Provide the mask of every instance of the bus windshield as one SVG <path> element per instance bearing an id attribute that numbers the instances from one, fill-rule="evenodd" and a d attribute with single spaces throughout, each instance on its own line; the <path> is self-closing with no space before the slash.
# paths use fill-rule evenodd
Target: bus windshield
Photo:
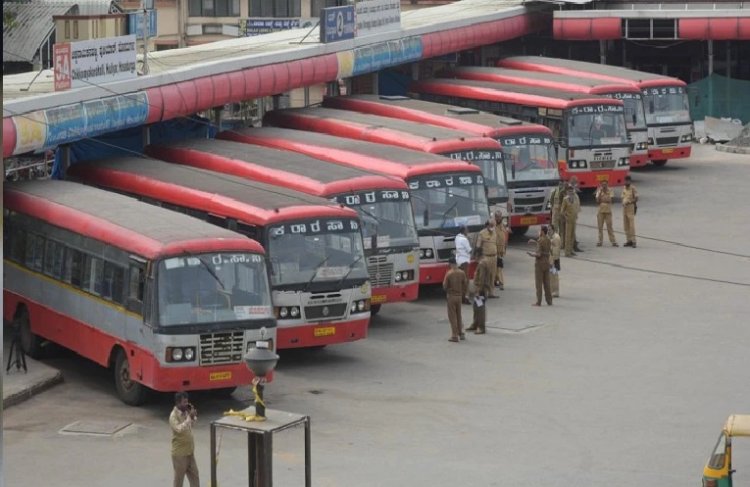
<path id="1" fill-rule="evenodd" d="M 200 323 L 235 322 L 256 319 L 265 319 L 273 317 L 273 313 L 265 263 L 262 255 L 243 253 L 211 253 L 167 258 L 158 263 L 158 287 L 159 321 L 161 326 L 168 326 Z"/>
<path id="2" fill-rule="evenodd" d="M 668 87 L 648 88 L 643 90 L 645 106 L 646 106 L 646 119 L 649 124 L 665 124 L 683 122 L 690 122 L 689 102 L 684 88 L 680 86 Z"/>
<path id="3" fill-rule="evenodd" d="M 638 129 L 646 129 L 646 119 L 642 96 L 638 93 L 615 93 L 612 97 L 622 101 L 624 105 L 624 113 L 627 130 Z"/>
<path id="4" fill-rule="evenodd" d="M 365 265 L 362 238 L 359 224 L 356 220 L 340 219 L 316 219 L 278 225 L 269 228 L 267 249 L 271 266 L 271 282 L 273 287 L 301 284 L 307 286 L 315 283 L 343 281 L 347 279 L 366 279 L 368 275 Z"/>
<path id="5" fill-rule="evenodd" d="M 377 248 L 418 247 L 418 237 L 408 191 L 377 191 L 364 194 L 358 203 L 350 206 L 359 213 L 362 224 L 362 232 L 364 240 L 364 248 L 368 250 Z M 390 193 L 395 199 L 390 201 L 381 199 L 377 197 Z"/>
<path id="6" fill-rule="evenodd" d="M 504 158 L 509 169 L 509 182 L 527 181 L 558 180 L 559 176 L 556 153 L 553 141 L 550 136 L 522 135 L 523 136 L 505 137 L 498 139 L 503 148 Z"/>
<path id="7" fill-rule="evenodd" d="M 504 165 L 503 155 L 502 151 L 488 150 L 467 150 L 440 154 L 453 159 L 467 161 L 476 165 L 481 169 L 488 191 L 487 195 L 490 200 L 508 198 L 508 193 L 506 177 L 506 169 Z"/>
<path id="8" fill-rule="evenodd" d="M 567 121 L 568 141 L 570 147 L 585 147 L 618 145 L 629 143 L 623 114 L 624 110 L 622 106 L 608 105 L 592 105 L 571 108 L 568 112 Z"/>
<path id="9" fill-rule="evenodd" d="M 432 230 L 465 226 L 478 226 L 489 219 L 489 209 L 485 191 L 483 175 L 478 174 L 440 174 L 412 178 L 409 183 L 418 230 Z"/>

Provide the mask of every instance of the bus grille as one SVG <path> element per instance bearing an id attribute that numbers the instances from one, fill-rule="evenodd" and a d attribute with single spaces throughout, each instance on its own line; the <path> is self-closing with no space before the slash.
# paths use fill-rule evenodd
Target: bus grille
<path id="1" fill-rule="evenodd" d="M 679 137 L 664 137 L 660 138 L 656 138 L 656 142 L 657 146 L 668 145 L 675 145 L 678 143 Z"/>
<path id="2" fill-rule="evenodd" d="M 368 261 L 368 272 L 370 281 L 372 287 L 385 287 L 390 286 L 393 272 L 393 264 L 387 262 L 387 257 L 384 256 L 380 257 L 371 257 Z"/>
<path id="3" fill-rule="evenodd" d="M 615 165 L 615 161 L 614 160 L 602 161 L 598 161 L 594 160 L 589 163 L 591 169 L 613 169 Z"/>
<path id="4" fill-rule="evenodd" d="M 545 201 L 545 196 L 539 197 L 518 197 L 513 199 L 513 207 L 519 206 L 524 207 L 528 206 L 532 206 L 543 205 Z"/>
<path id="5" fill-rule="evenodd" d="M 347 303 L 339 303 L 339 304 L 312 306 L 305 307 L 304 311 L 305 313 L 305 318 L 309 320 L 332 319 L 337 319 L 342 317 L 346 314 L 347 307 Z"/>
<path id="6" fill-rule="evenodd" d="M 242 360 L 243 350 L 243 341 L 244 333 L 240 331 L 232 332 L 220 332 L 208 334 L 202 334 L 200 337 L 200 365 L 207 365 L 237 363 Z"/>

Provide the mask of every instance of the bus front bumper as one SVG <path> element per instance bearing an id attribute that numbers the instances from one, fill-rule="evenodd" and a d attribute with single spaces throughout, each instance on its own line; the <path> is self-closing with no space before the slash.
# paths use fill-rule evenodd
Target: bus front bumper
<path id="1" fill-rule="evenodd" d="M 419 288 L 419 282 L 412 282 L 408 284 L 396 285 L 386 287 L 376 288 L 372 288 L 371 305 L 380 305 L 390 303 L 412 301 L 416 300 L 418 298 Z"/>
<path id="2" fill-rule="evenodd" d="M 277 349 L 283 349 L 313 347 L 317 347 L 354 341 L 366 338 L 370 319 L 370 312 L 354 314 L 354 318 L 339 322 L 322 322 L 308 323 L 303 325 L 283 326 L 282 320 L 277 328 Z"/>
<path id="3" fill-rule="evenodd" d="M 649 160 L 661 160 L 681 158 L 685 158 L 690 157 L 691 153 L 691 146 L 685 146 L 681 147 L 668 148 L 654 149 L 649 149 L 648 154 Z"/>

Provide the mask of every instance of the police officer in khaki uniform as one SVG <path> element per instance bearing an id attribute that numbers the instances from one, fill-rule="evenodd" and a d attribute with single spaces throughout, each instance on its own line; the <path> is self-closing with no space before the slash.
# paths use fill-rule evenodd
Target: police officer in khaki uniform
<path id="1" fill-rule="evenodd" d="M 507 250 L 507 242 L 511 231 L 506 225 L 501 213 L 497 210 L 494 215 L 496 223 L 496 227 L 499 238 L 498 248 L 497 271 L 495 285 L 499 287 L 500 290 L 504 290 L 504 278 L 503 269 L 504 265 L 503 260 Z"/>
<path id="2" fill-rule="evenodd" d="M 496 223 L 494 218 L 490 218 L 486 223 L 484 229 L 478 233 L 477 242 L 475 246 L 476 250 L 481 252 L 482 260 L 487 260 L 491 271 L 492 282 L 495 282 L 497 275 L 497 260 L 500 243 L 500 233 L 496 227 Z M 492 298 L 498 297 L 492 291 L 487 297 Z"/>
<path id="3" fill-rule="evenodd" d="M 597 217 L 598 237 L 597 246 L 601 248 L 603 241 L 603 228 L 606 223 L 609 240 L 613 247 L 617 247 L 618 245 L 615 239 L 612 222 L 612 214 L 611 205 L 614 199 L 614 192 L 608 187 L 608 183 L 605 179 L 597 189 L 595 195 L 596 201 L 598 205 Z"/>
<path id="4" fill-rule="evenodd" d="M 571 257 L 577 255 L 573 252 L 575 244 L 575 228 L 578 214 L 580 210 L 580 206 L 573 186 L 568 185 L 567 189 L 567 193 L 561 205 L 561 218 L 565 225 L 565 236 L 563 237 L 565 253 L 565 257 Z"/>
<path id="5" fill-rule="evenodd" d="M 491 291 L 493 284 L 491 280 L 491 270 L 487 261 L 481 260 L 475 272 L 474 281 L 475 294 L 472 301 L 473 305 L 473 321 L 471 326 L 465 330 L 469 331 L 473 331 L 477 334 L 484 334 L 486 331 L 485 327 L 486 319 L 486 298 Z"/>
<path id="6" fill-rule="evenodd" d="M 544 291 L 545 300 L 548 305 L 552 306 L 552 296 L 550 282 L 550 270 L 551 242 L 548 236 L 548 230 L 547 226 L 541 226 L 539 238 L 535 241 L 530 239 L 529 243 L 536 243 L 537 247 L 534 253 L 529 252 L 528 254 L 535 258 L 535 271 L 536 301 L 532 306 L 541 306 L 542 295 L 542 291 Z"/>
<path id="7" fill-rule="evenodd" d="M 443 281 L 443 288 L 446 292 L 447 298 L 447 306 L 448 316 L 451 328 L 451 337 L 448 341 L 455 342 L 466 339 L 463 330 L 463 326 L 461 312 L 462 299 L 467 295 L 468 289 L 468 280 L 465 273 L 457 267 L 455 258 L 451 257 L 449 261 L 450 269 L 446 274 Z"/>
<path id="8" fill-rule="evenodd" d="M 550 277 L 551 289 L 553 298 L 559 297 L 559 273 L 561 269 L 560 261 L 561 247 L 561 238 L 556 228 L 552 224 L 549 230 L 551 245 L 551 254 L 550 263 L 551 267 L 550 272 Z"/>
<path id="9" fill-rule="evenodd" d="M 625 177 L 625 186 L 622 191 L 621 198 L 623 209 L 623 217 L 624 229 L 626 236 L 626 242 L 623 246 L 636 248 L 635 220 L 635 216 L 637 209 L 638 194 L 636 189 L 631 183 L 632 179 L 630 175 Z"/>
<path id="10" fill-rule="evenodd" d="M 556 230 L 561 230 L 561 215 L 560 213 L 562 202 L 566 194 L 566 183 L 562 180 L 560 180 L 557 187 L 552 191 L 550 199 L 552 208 L 551 217 L 552 224 Z"/>

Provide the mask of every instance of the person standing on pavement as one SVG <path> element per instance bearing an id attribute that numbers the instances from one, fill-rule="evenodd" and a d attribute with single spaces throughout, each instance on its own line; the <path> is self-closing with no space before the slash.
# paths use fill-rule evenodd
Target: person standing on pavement
<path id="1" fill-rule="evenodd" d="M 612 219 L 612 212 L 611 205 L 614 199 L 614 192 L 608 186 L 608 182 L 604 180 L 597 189 L 595 194 L 595 198 L 598 205 L 597 217 L 598 237 L 597 246 L 601 248 L 603 241 L 603 228 L 606 223 L 609 240 L 613 247 L 618 247 L 613 230 Z"/>
<path id="2" fill-rule="evenodd" d="M 558 181 L 558 185 L 552 192 L 550 198 L 552 210 L 551 215 L 551 220 L 552 224 L 560 233 L 564 233 L 561 226 L 561 212 L 560 212 L 563 199 L 566 195 L 566 183 L 562 179 Z"/>
<path id="3" fill-rule="evenodd" d="M 621 198 L 623 209 L 623 219 L 624 229 L 626 236 L 626 242 L 623 246 L 636 248 L 635 217 L 637 210 L 638 193 L 636 189 L 632 184 L 632 179 L 630 175 L 625 177 L 625 186 L 622 191 Z"/>
<path id="4" fill-rule="evenodd" d="M 448 341 L 455 342 L 465 339 L 461 313 L 461 307 L 463 299 L 467 294 L 468 290 L 468 279 L 465 273 L 457 267 L 455 258 L 451 257 L 449 260 L 450 269 L 446 274 L 443 281 L 443 288 L 446 292 L 447 298 L 447 306 L 448 316 L 451 328 L 451 337 Z"/>
<path id="5" fill-rule="evenodd" d="M 576 195 L 573 186 L 568 185 L 566 197 L 564 199 L 561 206 L 561 218 L 565 225 L 564 248 L 566 257 L 572 257 L 576 255 L 573 251 L 575 246 L 575 229 L 578 213 L 580 210 L 580 205 L 576 203 L 577 196 Z"/>
<path id="6" fill-rule="evenodd" d="M 552 306 L 552 296 L 550 282 L 550 270 L 551 242 L 548 236 L 548 227 L 543 225 L 540 230 L 539 238 L 536 240 L 529 240 L 529 244 L 536 243 L 537 247 L 534 253 L 528 252 L 529 255 L 535 258 L 535 272 L 536 302 L 531 305 L 535 306 L 541 306 L 542 295 L 542 291 L 544 291 L 545 300 L 548 305 Z"/>
<path id="7" fill-rule="evenodd" d="M 500 235 L 496 228 L 496 224 L 495 219 L 491 217 L 486 223 L 484 229 L 480 231 L 477 238 L 476 251 L 481 251 L 482 260 L 487 260 L 491 271 L 491 279 L 494 284 L 497 274 L 497 261 Z M 487 296 L 490 298 L 497 298 L 493 291 Z"/>
<path id="8" fill-rule="evenodd" d="M 194 440 L 192 430 L 193 425 L 197 420 L 197 410 L 188 402 L 188 393 L 178 391 L 175 395 L 175 405 L 169 417 L 169 422 L 172 432 L 171 452 L 174 471 L 173 487 L 182 487 L 185 476 L 187 476 L 190 487 L 200 487 L 199 473 L 194 454 Z"/>
<path id="9" fill-rule="evenodd" d="M 554 225 L 550 225 L 549 233 L 551 234 L 550 240 L 551 244 L 551 257 L 550 280 L 552 296 L 554 298 L 559 297 L 559 275 L 561 268 L 560 262 L 561 246 L 561 238 L 557 230 Z"/>
<path id="10" fill-rule="evenodd" d="M 468 228 L 465 226 L 461 226 L 455 239 L 456 253 L 456 261 L 457 265 L 466 275 L 469 279 L 469 268 L 472 252 L 472 247 L 467 236 L 468 232 Z M 465 304 L 469 304 L 468 296 L 464 296 L 462 299 Z"/>
<path id="11" fill-rule="evenodd" d="M 465 331 L 473 331 L 477 334 L 482 334 L 486 333 L 486 300 L 487 296 L 491 290 L 493 284 L 491 280 L 491 270 L 487 261 L 483 259 L 477 267 L 474 278 L 474 285 L 475 293 L 472 301 L 473 307 L 473 320 L 471 326 Z"/>
<path id="12" fill-rule="evenodd" d="M 507 248 L 507 243 L 510 232 L 510 229 L 506 226 L 505 221 L 502 215 L 499 211 L 496 211 L 494 215 L 497 230 L 499 238 L 497 265 L 497 272 L 495 284 L 500 290 L 504 290 L 504 276 L 503 272 L 504 264 L 504 258 Z"/>

